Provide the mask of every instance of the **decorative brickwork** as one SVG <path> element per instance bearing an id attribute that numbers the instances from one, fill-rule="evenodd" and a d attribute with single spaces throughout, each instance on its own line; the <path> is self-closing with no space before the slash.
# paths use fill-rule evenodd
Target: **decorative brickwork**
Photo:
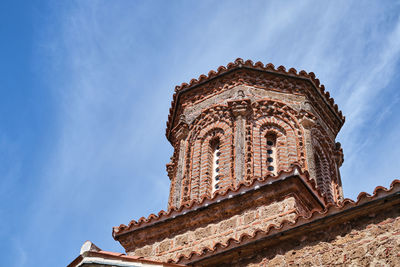
<path id="1" fill-rule="evenodd" d="M 233 146 L 232 132 L 233 124 L 228 107 L 224 106 L 215 106 L 203 112 L 191 125 L 189 129 L 190 133 L 189 140 L 187 144 L 188 150 L 186 174 L 183 193 L 184 192 L 183 198 L 184 204 L 193 199 L 199 199 L 205 196 L 210 196 L 212 191 L 211 185 L 212 165 L 212 157 L 211 144 L 213 140 L 219 140 L 221 156 L 219 165 L 221 170 L 220 175 L 220 187 L 227 188 L 232 186 L 233 168 Z M 220 120 L 215 120 L 215 118 L 220 118 Z"/>
<path id="2" fill-rule="evenodd" d="M 332 266 L 336 265 L 343 266 L 400 266 L 400 217 L 398 212 L 392 212 L 391 216 L 372 218 L 365 218 L 338 226 L 330 228 L 328 232 L 324 232 L 318 231 L 311 235 L 304 241 L 300 244 L 297 242 L 291 244 L 285 243 L 286 249 L 282 245 L 268 251 L 264 250 L 250 260 L 230 264 L 230 266 L 246 266 L 250 267 L 269 266 Z"/>
<path id="3" fill-rule="evenodd" d="M 315 213 L 308 218 L 297 220 L 294 225 L 282 225 L 278 231 L 271 231 L 265 235 L 258 234 L 258 242 L 249 242 L 254 237 L 243 236 L 240 245 L 232 242 L 225 246 L 217 245 L 210 251 L 199 254 L 192 254 L 190 259 L 182 257 L 180 261 L 195 266 L 331 266 L 400 266 L 400 181 L 395 180 L 389 190 L 381 187 L 376 188 L 372 197 L 363 192 L 359 195 L 357 203 L 345 199 L 342 207 L 331 206 L 322 214 Z"/>
<path id="4" fill-rule="evenodd" d="M 270 228 L 284 223 L 293 222 L 300 214 L 309 214 L 314 210 L 320 210 L 324 204 L 323 197 L 315 199 L 316 188 L 307 188 L 308 178 L 295 167 L 291 172 L 282 172 L 276 177 L 269 176 L 264 179 L 254 180 L 252 184 L 242 184 L 236 191 L 229 190 L 206 200 L 197 206 L 193 204 L 176 213 L 170 213 L 163 217 L 161 213 L 158 217 L 152 215 L 147 219 L 143 219 L 138 223 L 134 222 L 128 226 L 114 229 L 114 235 L 125 248 L 129 255 L 164 261 L 178 260 L 182 257 L 190 257 L 193 251 L 201 251 L 205 249 L 212 249 L 217 243 L 226 244 L 232 239 L 239 240 L 244 235 L 254 235 L 258 231 L 266 231 Z"/>
<path id="5" fill-rule="evenodd" d="M 139 264 L 157 266 L 272 266 L 400 266 L 400 181 L 396 180 L 387 188 L 377 187 L 371 195 L 361 192 L 356 201 L 343 198 L 339 169 L 343 162 L 343 151 L 340 144 L 335 139 L 345 119 L 314 74 L 280 67 L 238 59 L 234 62 L 191 81 L 176 88 L 167 124 L 167 137 L 175 149 L 166 169 L 171 182 L 168 210 L 113 228 L 113 236 L 125 248 L 127 255 L 102 251 L 92 243 L 86 242 L 81 250 L 81 255 L 72 262 L 70 266 L 135 266 Z"/>
<path id="6" fill-rule="evenodd" d="M 168 210 L 113 228 L 113 237 L 121 243 L 129 257 L 198 266 L 279 266 L 364 265 L 399 265 L 400 249 L 399 219 L 400 211 L 400 181 L 395 180 L 389 188 L 377 187 L 372 196 L 361 192 L 356 202 L 343 198 L 339 169 L 343 162 L 343 150 L 335 139 L 345 119 L 313 73 L 278 67 L 239 59 L 224 67 L 176 88 L 167 124 L 167 137 L 175 150 L 166 168 L 171 182 Z"/>
<path id="7" fill-rule="evenodd" d="M 195 228 L 155 243 L 132 251 L 128 255 L 145 257 L 147 259 L 155 259 L 166 262 L 171 259 L 175 259 L 179 256 L 189 256 L 193 250 L 201 250 L 205 248 L 210 248 L 218 242 L 225 243 L 231 238 L 238 237 L 244 233 L 252 234 L 258 229 L 267 227 L 272 224 L 279 225 L 283 220 L 292 221 L 296 216 L 296 201 L 292 196 L 286 199 L 268 205 L 255 207 L 251 209 L 238 214 L 230 218 L 207 224 L 207 226 Z"/>
<path id="8" fill-rule="evenodd" d="M 178 207 L 194 200 L 200 201 L 204 197 L 228 188 L 237 186 L 243 180 L 248 181 L 269 175 L 275 175 L 281 171 L 287 171 L 292 164 L 297 164 L 305 171 L 309 171 L 311 176 L 317 183 L 319 190 L 331 202 L 338 202 L 342 197 L 338 160 L 336 160 L 335 137 L 344 121 L 343 117 L 331 99 L 322 94 L 322 88 L 312 74 L 297 73 L 292 69 L 287 73 L 283 67 L 274 70 L 272 65 L 268 65 L 264 68 L 258 63 L 252 64 L 238 60 L 233 64 L 228 64 L 227 71 L 223 68 L 219 69 L 219 75 L 210 74 L 213 78 L 200 76 L 201 83 L 192 81 L 190 86 L 184 85 L 177 87 L 168 123 L 167 134 L 175 149 L 171 162 L 166 165 L 171 182 L 169 208 Z M 211 144 L 215 139 L 221 142 L 219 165 L 218 185 L 212 178 L 213 170 Z M 268 143 L 273 144 L 274 148 L 270 149 Z M 266 141 L 272 137 L 274 141 Z"/>

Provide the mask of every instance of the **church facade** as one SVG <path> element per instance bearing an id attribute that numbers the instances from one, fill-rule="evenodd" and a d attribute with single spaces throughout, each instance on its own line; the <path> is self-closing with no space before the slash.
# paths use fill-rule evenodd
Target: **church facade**
<path id="1" fill-rule="evenodd" d="M 131 262 L 123 266 L 142 266 L 136 261 L 146 260 L 158 266 L 176 265 L 201 266 L 292 266 L 367 265 L 400 266 L 400 182 L 395 179 L 389 188 L 377 187 L 372 196 L 362 192 L 356 201 L 344 199 L 339 169 L 343 161 L 343 151 L 335 139 L 345 120 L 334 101 L 314 74 L 261 63 L 238 59 L 233 63 L 176 87 L 167 123 L 166 135 L 175 150 L 166 168 L 171 183 L 167 210 L 113 228 L 113 236 L 125 249 L 127 255 L 120 256 L 121 262 L 127 262 L 123 258 L 131 258 Z M 85 255 L 102 252 L 95 246 L 86 244 L 87 249 L 69 266 L 93 266 L 84 263 Z"/>

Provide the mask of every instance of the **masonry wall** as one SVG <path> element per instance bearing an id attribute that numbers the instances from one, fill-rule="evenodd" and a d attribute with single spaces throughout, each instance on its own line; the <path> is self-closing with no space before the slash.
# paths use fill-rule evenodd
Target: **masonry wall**
<path id="1" fill-rule="evenodd" d="M 275 202 L 268 205 L 264 205 L 256 207 L 224 220 L 206 225 L 208 226 L 193 229 L 183 233 L 137 249 L 128 253 L 131 256 L 140 256 L 152 260 L 165 261 L 183 254 L 187 256 L 191 251 L 200 251 L 205 247 L 213 247 L 218 242 L 225 243 L 228 239 L 233 237 L 237 238 L 244 233 L 250 234 L 259 229 L 265 229 L 272 224 L 279 225 L 285 219 L 291 221 L 295 218 L 297 209 L 296 199 L 290 196 L 280 201 Z"/>
<path id="2" fill-rule="evenodd" d="M 342 224 L 305 236 L 303 241 L 296 241 L 292 240 L 280 243 L 273 248 L 264 249 L 260 251 L 254 251 L 254 254 L 249 258 L 244 258 L 237 262 L 232 262 L 226 265 L 220 264 L 217 266 L 246 266 L 250 267 L 261 266 L 400 266 L 400 214 L 399 207 L 395 207 L 390 213 L 385 213 L 378 215 L 374 214 Z"/>
<path id="3" fill-rule="evenodd" d="M 219 82 L 218 86 L 206 85 L 182 97 L 178 113 L 182 113 L 177 126 L 172 130 L 174 153 L 171 162 L 167 164 L 168 173 L 171 180 L 169 207 L 179 207 L 193 200 L 198 200 L 206 195 L 210 196 L 214 191 L 212 179 L 212 154 L 210 150 L 210 142 L 214 139 L 218 139 L 221 143 L 221 156 L 218 189 L 227 189 L 244 180 L 249 181 L 256 178 L 276 174 L 283 170 L 288 170 L 293 163 L 299 164 L 303 170 L 307 170 L 312 178 L 317 182 L 320 192 L 327 196 L 330 202 L 337 202 L 342 198 L 340 178 L 337 170 L 341 163 L 334 141 L 337 132 L 330 127 L 327 121 L 329 117 L 321 117 L 321 110 L 315 108 L 315 104 L 305 93 L 307 84 L 298 85 L 304 91 L 292 91 L 282 88 L 278 90 L 261 84 L 249 86 L 250 82 L 246 83 L 231 83 Z M 267 154 L 265 134 L 276 133 L 276 154 L 274 158 Z M 320 152 L 321 156 L 321 166 L 315 166 L 314 151 L 317 147 Z M 252 77 L 262 79 L 254 74 L 243 74 L 243 79 Z M 268 77 L 274 79 L 267 75 L 264 82 L 268 83 Z M 274 163 L 267 163 L 268 156 L 270 160 Z M 318 178 L 316 170 L 320 170 Z M 296 82 L 292 81 L 294 86 Z"/>

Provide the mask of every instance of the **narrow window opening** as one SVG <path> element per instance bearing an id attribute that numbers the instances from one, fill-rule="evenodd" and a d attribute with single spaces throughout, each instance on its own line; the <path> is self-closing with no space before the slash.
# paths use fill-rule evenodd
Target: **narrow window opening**
<path id="1" fill-rule="evenodd" d="M 219 139 L 216 139 L 212 141 L 214 142 L 209 143 L 211 144 L 212 154 L 212 193 L 213 193 L 220 188 L 220 185 L 218 184 L 220 180 L 220 158 L 221 154 L 220 149 L 220 143 Z"/>
<path id="2" fill-rule="evenodd" d="M 266 141 L 267 157 L 266 162 L 267 170 L 270 172 L 274 172 L 274 171 L 276 167 L 276 159 L 275 161 L 276 155 L 276 134 L 274 133 L 267 133 L 266 137 Z"/>

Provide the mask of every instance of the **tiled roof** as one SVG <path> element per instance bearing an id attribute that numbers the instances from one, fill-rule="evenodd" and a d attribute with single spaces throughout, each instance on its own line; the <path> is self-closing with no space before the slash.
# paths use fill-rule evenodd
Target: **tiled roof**
<path id="1" fill-rule="evenodd" d="M 253 180 L 249 182 L 244 181 L 240 183 L 234 188 L 231 187 L 225 190 L 218 190 L 210 197 L 206 195 L 199 201 L 195 200 L 185 205 L 183 205 L 178 208 L 172 208 L 167 211 L 161 210 L 157 215 L 151 214 L 146 218 L 142 217 L 137 221 L 133 220 L 127 225 L 122 224 L 119 226 L 113 228 L 113 234 L 114 240 L 118 236 L 139 228 L 163 221 L 177 216 L 184 215 L 189 212 L 198 210 L 198 208 L 205 207 L 212 203 L 215 203 L 227 198 L 231 198 L 237 195 L 242 194 L 248 190 L 257 189 L 258 187 L 267 185 L 273 182 L 293 175 L 297 175 L 303 179 L 303 180 L 320 199 L 324 204 L 328 202 L 325 197 L 319 193 L 314 180 L 310 178 L 307 171 L 303 172 L 298 165 L 292 165 L 291 169 L 287 171 L 282 171 L 276 176 L 267 176 L 263 178 Z"/>
<path id="2" fill-rule="evenodd" d="M 152 265 L 161 266 L 166 266 L 170 267 L 177 266 L 186 266 L 184 265 L 171 263 L 167 263 L 153 260 L 149 260 L 142 257 L 134 256 L 129 256 L 125 254 L 121 253 L 100 250 L 98 251 L 88 251 L 82 255 L 78 256 L 75 260 L 68 265 L 68 267 L 73 267 L 80 266 L 84 260 L 85 258 L 89 258 L 93 257 L 103 259 L 113 260 L 117 260 L 119 262 L 127 262 L 147 264 L 146 266 L 154 266 Z M 110 266 L 114 266 L 115 265 L 109 264 Z"/>
<path id="3" fill-rule="evenodd" d="M 334 99 L 330 97 L 330 92 L 325 91 L 325 87 L 316 77 L 314 73 L 312 72 L 307 73 L 306 71 L 302 70 L 298 72 L 293 67 L 288 70 L 282 65 L 276 68 L 273 64 L 269 63 L 265 65 L 259 61 L 255 63 L 250 60 L 245 60 L 238 58 L 233 62 L 228 63 L 227 66 L 221 66 L 217 68 L 217 71 L 212 70 L 206 75 L 202 74 L 196 79 L 192 79 L 189 83 L 183 83 L 180 85 L 175 87 L 175 92 L 173 96 L 173 101 L 172 101 L 167 123 L 167 138 L 173 123 L 173 113 L 176 108 L 176 105 L 178 101 L 178 95 L 184 91 L 186 91 L 193 87 L 200 85 L 217 77 L 237 69 L 253 69 L 287 76 L 297 78 L 305 79 L 310 81 L 326 102 L 336 114 L 341 121 L 344 122 L 345 118 L 342 113 L 338 108 L 337 104 L 334 103 Z"/>
<path id="4" fill-rule="evenodd" d="M 362 191 L 358 196 L 356 202 L 350 199 L 346 199 L 341 202 L 340 205 L 328 204 L 326 208 L 322 211 L 313 211 L 310 216 L 306 217 L 302 215 L 298 215 L 293 222 L 286 220 L 282 221 L 279 225 L 270 225 L 264 230 L 256 230 L 252 235 L 248 234 L 243 234 L 237 238 L 231 238 L 223 243 L 218 242 L 211 247 L 205 247 L 198 251 L 190 253 L 188 256 L 180 255 L 176 258 L 169 261 L 177 263 L 186 260 L 192 260 L 195 258 L 201 258 L 224 250 L 233 248 L 249 241 L 273 235 L 306 224 L 328 216 L 329 215 L 338 214 L 367 203 L 394 194 L 400 194 L 400 180 L 394 180 L 388 189 L 381 186 L 376 187 L 372 195 Z"/>

